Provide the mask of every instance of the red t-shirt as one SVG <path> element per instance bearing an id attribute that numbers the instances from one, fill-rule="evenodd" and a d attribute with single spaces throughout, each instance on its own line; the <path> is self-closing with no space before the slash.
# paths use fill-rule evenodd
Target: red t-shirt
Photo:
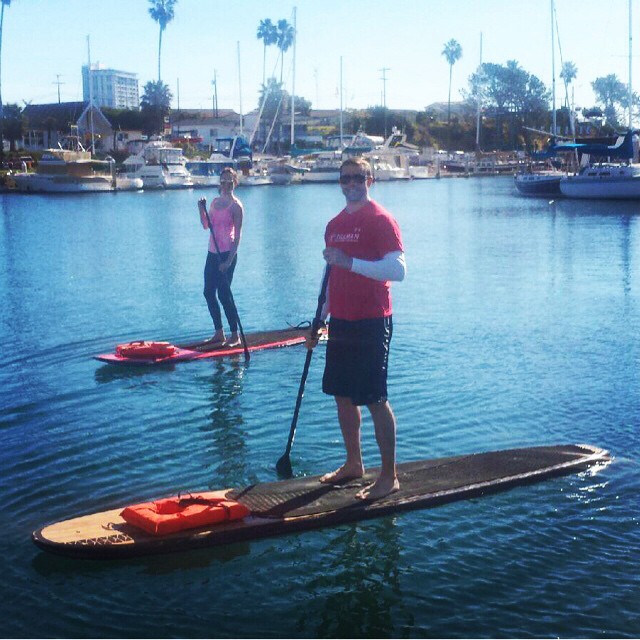
<path id="1" fill-rule="evenodd" d="M 354 212 L 350 213 L 344 210 L 328 223 L 325 233 L 325 246 L 339 248 L 351 257 L 372 261 L 382 259 L 387 253 L 395 251 L 404 251 L 399 228 L 393 217 L 384 208 L 374 201 L 370 201 Z M 329 313 L 332 317 L 345 320 L 358 320 L 391 316 L 392 310 L 390 291 L 390 282 L 379 281 L 333 266 L 329 282 Z"/>

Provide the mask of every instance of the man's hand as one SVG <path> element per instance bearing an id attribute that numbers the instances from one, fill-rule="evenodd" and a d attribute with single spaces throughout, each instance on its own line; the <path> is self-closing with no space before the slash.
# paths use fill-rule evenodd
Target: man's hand
<path id="1" fill-rule="evenodd" d="M 324 321 L 320 321 L 317 326 L 313 325 L 310 330 L 305 339 L 305 342 L 307 349 L 312 350 L 316 347 L 318 343 L 323 331 L 326 327 L 326 323 Z"/>
<path id="2" fill-rule="evenodd" d="M 339 249 L 331 247 L 324 248 L 323 254 L 325 261 L 330 265 L 340 267 L 350 271 L 352 266 L 352 258 Z"/>
<path id="3" fill-rule="evenodd" d="M 199 208 L 204 210 L 205 212 L 206 210 L 206 198 L 203 197 L 198 200 L 198 204 Z"/>

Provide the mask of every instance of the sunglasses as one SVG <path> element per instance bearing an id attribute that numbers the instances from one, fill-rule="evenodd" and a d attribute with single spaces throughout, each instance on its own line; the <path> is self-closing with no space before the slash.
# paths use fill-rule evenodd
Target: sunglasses
<path id="1" fill-rule="evenodd" d="M 357 184 L 364 184 L 367 179 L 367 176 L 363 174 L 353 174 L 351 175 L 341 175 L 339 178 L 339 183 L 343 185 L 349 184 L 349 183 L 353 182 Z"/>
<path id="2" fill-rule="evenodd" d="M 223 184 L 232 184 L 235 182 L 232 180 L 221 180 L 220 183 Z"/>

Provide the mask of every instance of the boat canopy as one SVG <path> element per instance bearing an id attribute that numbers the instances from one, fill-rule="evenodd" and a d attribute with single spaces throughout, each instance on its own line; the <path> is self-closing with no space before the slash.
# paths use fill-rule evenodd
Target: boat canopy
<path id="1" fill-rule="evenodd" d="M 582 154 L 621 159 L 630 159 L 634 157 L 633 137 L 634 133 L 631 129 L 623 136 L 619 136 L 615 144 L 611 145 L 600 143 L 575 143 L 565 142 L 551 145 L 546 152 L 560 153 L 577 151 Z"/>

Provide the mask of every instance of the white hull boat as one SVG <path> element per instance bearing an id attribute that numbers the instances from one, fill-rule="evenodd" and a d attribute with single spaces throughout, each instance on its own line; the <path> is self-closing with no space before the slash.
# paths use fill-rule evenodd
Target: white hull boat
<path id="1" fill-rule="evenodd" d="M 592 199 L 640 199 L 640 164 L 603 164 L 584 167 L 577 175 L 564 177 L 559 184 L 562 195 L 569 198 Z"/>
<path id="2" fill-rule="evenodd" d="M 16 190 L 23 192 L 38 193 L 78 193 L 111 191 L 115 190 L 116 182 L 113 163 L 101 160 L 92 159 L 90 152 L 82 150 L 48 149 L 43 154 L 35 172 L 22 172 L 14 174 L 13 178 Z"/>
<path id="3" fill-rule="evenodd" d="M 130 156 L 124 162 L 127 171 L 126 177 L 136 179 L 142 179 L 144 189 L 160 189 L 191 188 L 194 184 L 190 173 L 186 168 L 186 162 L 182 154 L 182 149 L 173 147 L 168 143 L 160 141 L 152 141 L 145 146 L 141 153 Z"/>

